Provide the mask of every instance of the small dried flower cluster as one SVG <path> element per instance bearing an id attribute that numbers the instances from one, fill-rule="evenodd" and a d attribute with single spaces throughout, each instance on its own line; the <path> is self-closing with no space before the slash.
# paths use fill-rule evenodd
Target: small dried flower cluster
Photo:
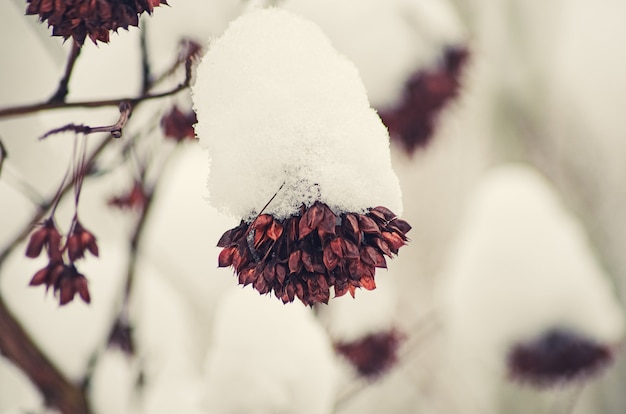
<path id="1" fill-rule="evenodd" d="M 111 331 L 110 335 L 108 339 L 108 347 L 116 347 L 120 350 L 127 355 L 134 355 L 135 351 L 135 347 L 132 338 L 132 328 L 127 321 L 123 320 L 122 318 L 118 318 L 115 323 Z"/>
<path id="2" fill-rule="evenodd" d="M 544 387 L 589 377 L 597 373 L 609 364 L 612 359 L 612 353 L 609 347 L 595 342 L 570 331 L 559 329 L 553 329 L 532 342 L 518 344 L 514 346 L 508 356 L 509 373 L 512 379 L 539 387 Z"/>
<path id="3" fill-rule="evenodd" d="M 122 195 L 111 197 L 107 202 L 108 205 L 123 209 L 142 211 L 147 203 L 148 199 L 148 196 L 141 181 L 136 180 L 131 189 Z"/>
<path id="4" fill-rule="evenodd" d="M 392 257 L 407 241 L 406 233 L 412 228 L 407 222 L 396 217 L 394 213 L 384 207 L 371 208 L 366 214 L 342 213 L 339 217 L 325 204 L 318 201 L 309 207 L 302 207 L 299 215 L 279 220 L 267 214 L 261 214 L 250 223 L 242 221 L 239 226 L 225 232 L 218 242 L 218 246 L 223 248 L 219 256 L 219 267 L 233 266 L 241 284 L 246 285 L 250 284 L 262 294 L 272 292 L 285 303 L 293 301 L 296 297 L 306 304 L 327 303 L 330 297 L 330 288 L 334 287 L 335 296 L 339 297 L 348 292 L 354 297 L 356 288 L 375 289 L 374 273 L 376 268 L 386 268 L 385 255 Z"/>
<path id="5" fill-rule="evenodd" d="M 45 285 L 47 290 L 51 288 L 58 297 L 60 305 L 64 305 L 72 301 L 77 293 L 85 303 L 91 303 L 87 280 L 83 274 L 79 273 L 74 263 L 77 260 L 84 257 L 86 251 L 97 257 L 99 253 L 95 236 L 83 227 L 76 218 L 64 244 L 62 244 L 62 237 L 55 225 L 53 219 L 49 218 L 41 224 L 39 228 L 32 233 L 26 249 L 26 257 L 35 258 L 39 256 L 45 247 L 49 260 L 48 265 L 36 272 L 30 282 L 31 286 Z M 68 263 L 64 259 L 64 253 L 67 253 Z"/>
<path id="6" fill-rule="evenodd" d="M 339 342 L 334 345 L 336 352 L 346 358 L 355 368 L 359 375 L 371 379 L 375 379 L 389 370 L 398 361 L 398 350 L 403 339 L 402 335 L 394 329 L 388 331 L 371 334 L 352 342 Z"/>
<path id="7" fill-rule="evenodd" d="M 435 129 L 438 115 L 447 103 L 458 95 L 462 70 L 467 60 L 468 53 L 466 49 L 452 48 L 446 51 L 442 64 L 433 71 L 419 71 L 408 80 L 401 102 L 396 107 L 382 110 L 379 113 L 384 124 L 388 127 L 392 140 L 398 141 L 409 154 L 413 154 L 417 148 L 427 145 Z"/>
<path id="8" fill-rule="evenodd" d="M 108 42 L 110 31 L 116 31 L 120 28 L 126 29 L 130 26 L 139 26 L 139 15 L 145 12 L 151 14 L 154 8 L 162 4 L 167 4 L 167 0 L 35 0 L 27 0 L 28 4 L 26 11 L 27 16 L 38 14 L 41 22 L 48 20 L 48 25 L 53 27 L 52 36 L 62 36 L 65 40 L 71 37 L 79 44 L 83 44 L 87 36 L 95 43 L 99 41 Z"/>
<path id="9" fill-rule="evenodd" d="M 168 138 L 178 142 L 185 140 L 194 140 L 195 138 L 194 125 L 197 121 L 196 115 L 194 111 L 190 111 L 185 113 L 176 106 L 174 106 L 170 111 L 161 118 L 161 127 L 166 138 Z"/>

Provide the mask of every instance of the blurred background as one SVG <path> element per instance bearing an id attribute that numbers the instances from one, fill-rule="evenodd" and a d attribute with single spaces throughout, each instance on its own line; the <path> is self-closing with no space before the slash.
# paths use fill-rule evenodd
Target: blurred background
<path id="1" fill-rule="evenodd" d="M 121 114 L 116 105 L 7 110 L 49 101 L 63 76 L 74 42 L 51 36 L 47 23 L 25 15 L 26 2 L 11 0 L 0 3 L 0 144 L 0 413 L 92 412 L 97 413 L 481 413 L 625 413 L 626 365 L 622 348 L 626 286 L 626 191 L 623 184 L 626 177 L 626 3 L 616 0 L 282 0 L 171 0 L 140 17 L 139 26 L 112 33 L 109 43 L 85 41 L 71 73 L 65 102 L 98 102 L 163 93 L 163 98 L 139 101 L 118 140 L 106 133 L 41 135 L 70 123 L 94 126 L 115 124 Z M 240 220 L 217 211 L 208 202 L 209 156 L 193 137 L 193 110 L 188 87 L 171 94 L 185 78 L 185 62 L 197 63 L 200 52 L 238 16 L 256 7 L 281 7 L 319 24 L 336 49 L 356 65 L 372 104 L 389 130 L 392 161 L 402 187 L 404 210 L 400 216 L 411 224 L 410 243 L 376 275 L 377 288 L 308 308 L 299 303 L 287 304 L 238 285 L 230 269 L 217 268 L 217 239 Z M 35 273 L 47 265 L 46 259 L 25 257 L 29 233 L 49 215 L 58 191 L 71 178 L 83 144 L 90 164 L 77 206 L 71 184 L 53 213 L 60 234 L 68 234 L 74 213 L 98 241 L 99 257 L 88 254 L 76 266 L 89 282 L 90 305 L 77 298 L 62 307 L 54 289 L 27 286 Z M 33 2 L 45 10 L 52 2 Z"/>

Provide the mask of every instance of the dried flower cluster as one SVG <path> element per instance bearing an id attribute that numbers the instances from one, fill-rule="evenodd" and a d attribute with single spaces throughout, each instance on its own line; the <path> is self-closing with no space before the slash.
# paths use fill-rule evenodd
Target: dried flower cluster
<path id="1" fill-rule="evenodd" d="M 123 209 L 142 211 L 147 203 L 148 199 L 147 193 L 142 182 L 138 180 L 136 180 L 130 190 L 120 195 L 112 197 L 107 201 L 108 205 Z"/>
<path id="2" fill-rule="evenodd" d="M 166 138 L 172 139 L 177 142 L 180 142 L 184 140 L 194 140 L 195 138 L 194 125 L 197 121 L 196 115 L 194 111 L 189 111 L 185 113 L 176 106 L 173 106 L 171 110 L 161 118 L 161 127 Z"/>
<path id="3" fill-rule="evenodd" d="M 608 365 L 612 358 L 612 353 L 609 347 L 599 344 L 572 332 L 560 329 L 553 329 L 532 342 L 519 344 L 513 347 L 508 357 L 508 361 L 511 378 L 521 382 L 530 384 L 539 387 L 544 387 L 592 376 Z"/>
<path id="4" fill-rule="evenodd" d="M 388 127 L 392 140 L 398 141 L 409 154 L 413 154 L 417 148 L 427 145 L 436 126 L 437 116 L 447 103 L 458 95 L 460 87 L 460 79 L 468 54 L 466 49 L 451 48 L 447 50 L 440 66 L 430 71 L 420 71 L 411 77 L 407 83 L 403 96 L 399 104 L 392 108 L 384 109 L 379 112 L 384 124 Z"/>
<path id="5" fill-rule="evenodd" d="M 62 237 L 55 225 L 53 219 L 49 218 L 32 233 L 26 249 L 26 256 L 32 258 L 38 257 L 45 247 L 49 260 L 48 265 L 36 272 L 30 282 L 31 286 L 45 285 L 47 290 L 51 288 L 58 297 L 60 305 L 64 305 L 72 301 L 77 293 L 85 303 L 91 303 L 87 280 L 83 274 L 79 273 L 74 263 L 77 260 L 84 257 L 86 251 L 97 257 L 99 252 L 95 236 L 83 227 L 76 217 L 70 232 L 66 239 L 65 244 L 62 244 Z M 68 259 L 67 264 L 64 258 L 65 253 Z"/>
<path id="6" fill-rule="evenodd" d="M 95 43 L 99 41 L 108 42 L 110 31 L 116 31 L 120 28 L 126 29 L 130 26 L 139 26 L 139 15 L 145 12 L 151 14 L 154 8 L 162 4 L 167 4 L 167 0 L 27 0 L 28 4 L 26 11 L 27 16 L 38 14 L 41 22 L 48 20 L 48 25 L 53 27 L 52 36 L 62 36 L 65 40 L 71 37 L 79 44 L 83 44 L 87 36 Z"/>
<path id="7" fill-rule="evenodd" d="M 404 337 L 394 329 L 389 331 L 371 334 L 352 342 L 339 342 L 334 345 L 336 352 L 346 358 L 355 368 L 360 375 L 369 379 L 373 379 L 387 372 L 398 360 L 398 349 Z"/>
<path id="8" fill-rule="evenodd" d="M 261 214 L 250 223 L 242 221 L 240 225 L 224 233 L 217 245 L 223 248 L 219 256 L 219 267 L 233 266 L 241 284 L 246 285 L 250 284 L 262 294 L 272 292 L 285 303 L 293 301 L 296 297 L 306 304 L 327 303 L 330 297 L 330 288 L 334 287 L 335 297 L 341 296 L 348 292 L 354 297 L 356 288 L 374 289 L 376 285 L 374 280 L 375 268 L 386 268 L 385 255 L 392 257 L 407 241 L 406 233 L 412 228 L 407 222 L 396 217 L 394 213 L 384 207 L 371 208 L 366 214 L 342 213 L 339 217 L 324 203 L 316 202 L 309 207 L 302 207 L 299 215 L 279 220 L 267 214 Z"/>

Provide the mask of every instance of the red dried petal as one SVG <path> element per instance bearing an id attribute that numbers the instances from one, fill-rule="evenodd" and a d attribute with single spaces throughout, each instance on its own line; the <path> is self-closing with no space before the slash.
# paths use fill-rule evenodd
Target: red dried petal
<path id="1" fill-rule="evenodd" d="M 365 274 L 361 277 L 360 282 L 361 286 L 367 290 L 374 290 L 376 287 L 375 281 L 373 276 Z"/>
<path id="2" fill-rule="evenodd" d="M 59 301 L 60 305 L 64 305 L 72 301 L 75 295 L 76 291 L 75 287 L 70 277 L 63 277 L 60 281 L 57 290 L 59 293 Z"/>
<path id="3" fill-rule="evenodd" d="M 374 208 L 371 210 L 378 212 L 379 212 L 384 216 L 387 221 L 389 221 L 393 220 L 396 216 L 392 211 L 387 208 L 383 206 L 378 206 Z"/>
<path id="4" fill-rule="evenodd" d="M 394 256 L 393 255 L 392 251 L 390 249 L 388 244 L 383 239 L 379 238 L 375 238 L 374 241 L 375 245 L 385 254 L 390 257 Z"/>
<path id="5" fill-rule="evenodd" d="M 323 261 L 324 265 L 328 271 L 330 271 L 334 270 L 337 266 L 339 262 L 339 258 L 338 257 L 333 251 L 330 244 L 324 248 L 323 253 Z"/>
<path id="6" fill-rule="evenodd" d="M 400 247 L 402 247 L 405 243 L 405 242 L 397 233 L 387 232 L 382 232 L 382 236 L 385 241 L 386 241 L 390 248 L 392 252 L 397 254 L 397 253 Z"/>
<path id="7" fill-rule="evenodd" d="M 261 214 L 256 218 L 252 224 L 252 227 L 257 230 L 264 230 L 270 226 L 274 220 L 272 216 L 267 214 Z"/>
<path id="8" fill-rule="evenodd" d="M 309 272 L 315 272 L 311 254 L 306 251 L 302 251 L 301 260 L 303 264 L 305 269 Z"/>
<path id="9" fill-rule="evenodd" d="M 40 227 L 39 229 L 32 233 L 28 244 L 26 250 L 26 256 L 30 258 L 35 258 L 40 255 L 44 245 L 48 239 L 48 228 L 44 227 Z"/>
<path id="10" fill-rule="evenodd" d="M 271 225 L 267 231 L 267 236 L 271 239 L 275 241 L 277 241 L 283 233 L 283 226 L 276 220 L 274 220 Z"/>
<path id="11" fill-rule="evenodd" d="M 390 227 L 393 228 L 397 229 L 400 233 L 405 234 L 409 232 L 412 228 L 410 224 L 404 220 L 397 218 L 390 223 Z"/>
<path id="12" fill-rule="evenodd" d="M 361 251 L 361 260 L 373 266 L 380 268 L 387 268 L 386 261 L 384 257 L 378 250 L 371 246 L 365 246 Z"/>
<path id="13" fill-rule="evenodd" d="M 380 234 L 380 228 L 373 219 L 365 215 L 358 215 L 359 226 L 360 230 L 367 234 Z"/>
<path id="14" fill-rule="evenodd" d="M 84 247 L 82 246 L 80 238 L 78 234 L 73 234 L 67 238 L 67 248 L 69 259 L 73 262 L 78 259 L 84 257 Z"/>
<path id="15" fill-rule="evenodd" d="M 46 283 L 49 275 L 50 270 L 49 266 L 46 266 L 46 267 L 37 271 L 31 280 L 29 284 L 31 286 L 38 286 L 43 284 Z"/>
<path id="16" fill-rule="evenodd" d="M 331 209 L 323 205 L 323 217 L 318 226 L 318 230 L 326 235 L 334 235 L 335 233 L 336 222 L 337 216 L 333 213 Z"/>
<path id="17" fill-rule="evenodd" d="M 282 264 L 277 264 L 276 269 L 276 278 L 277 280 L 281 285 L 284 284 L 285 279 L 287 275 L 287 268 Z"/>
<path id="18" fill-rule="evenodd" d="M 229 230 L 224 233 L 220 238 L 217 244 L 217 247 L 226 247 L 235 243 L 242 237 L 245 230 L 243 221 L 239 226 Z"/>
<path id="19" fill-rule="evenodd" d="M 218 267 L 227 267 L 232 265 L 233 263 L 233 256 L 238 247 L 234 246 L 230 246 L 232 247 L 224 248 L 220 253 L 218 259 Z"/>
<path id="20" fill-rule="evenodd" d="M 254 282 L 257 278 L 256 272 L 254 267 L 250 267 L 245 269 L 239 273 L 239 283 L 245 286 L 249 284 Z"/>
<path id="21" fill-rule="evenodd" d="M 358 248 L 355 244 L 350 241 L 345 239 L 341 239 L 342 246 L 343 256 L 346 259 L 356 259 L 360 258 L 360 253 Z"/>
<path id="22" fill-rule="evenodd" d="M 288 265 L 290 273 L 298 273 L 301 271 L 303 263 L 302 262 L 302 250 L 298 250 L 293 252 L 289 255 Z"/>
<path id="23" fill-rule="evenodd" d="M 88 284 L 87 279 L 83 276 L 81 275 L 74 280 L 74 285 L 76 290 L 83 301 L 88 304 L 91 302 L 90 294 L 88 288 Z"/>

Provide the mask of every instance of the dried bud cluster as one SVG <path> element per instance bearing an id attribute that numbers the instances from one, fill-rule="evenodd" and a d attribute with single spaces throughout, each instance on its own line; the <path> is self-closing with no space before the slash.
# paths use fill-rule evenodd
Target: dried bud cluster
<path id="1" fill-rule="evenodd" d="M 285 303 L 294 301 L 295 296 L 306 304 L 327 303 L 330 297 L 330 287 L 334 287 L 336 298 L 348 292 L 354 297 L 356 288 L 362 287 L 371 290 L 375 288 L 375 268 L 386 268 L 385 255 L 392 257 L 407 241 L 406 233 L 411 229 L 410 225 L 385 207 L 374 207 L 365 214 L 345 213 L 337 216 L 326 204 L 316 202 L 308 208 L 301 207 L 300 215 L 281 220 L 263 213 L 250 223 L 241 222 L 239 226 L 224 233 L 217 245 L 223 248 L 219 256 L 219 267 L 233 266 L 241 284 L 246 285 L 250 284 L 262 294 L 272 292 Z"/>
<path id="2" fill-rule="evenodd" d="M 130 26 L 139 26 L 139 15 L 145 12 L 151 14 L 154 8 L 162 4 L 167 4 L 166 0 L 31 0 L 27 0 L 28 4 L 26 11 L 27 15 L 38 14 L 41 22 L 48 20 L 48 25 L 53 27 L 52 36 L 61 36 L 65 39 L 71 37 L 82 46 L 87 36 L 95 43 L 99 41 L 108 42 L 110 31 L 116 31 L 120 28 L 126 29 Z"/>
<path id="3" fill-rule="evenodd" d="M 186 113 L 182 112 L 176 105 L 170 111 L 161 118 L 161 127 L 165 136 L 178 142 L 185 140 L 194 140 L 195 138 L 194 125 L 197 121 L 196 115 L 194 111 L 190 111 Z"/>
<path id="4" fill-rule="evenodd" d="M 108 205 L 123 209 L 135 209 L 139 211 L 143 210 L 147 202 L 148 196 L 145 191 L 144 186 L 140 181 L 135 181 L 132 188 L 126 193 L 119 196 L 112 197 L 107 201 Z"/>
<path id="5" fill-rule="evenodd" d="M 86 250 L 95 256 L 99 254 L 95 236 L 83 227 L 76 218 L 65 243 L 62 248 L 62 237 L 56 227 L 52 218 L 48 218 L 37 230 L 32 233 L 26 249 L 26 256 L 32 258 L 38 257 L 45 246 L 48 254 L 49 262 L 47 266 L 36 272 L 30 282 L 30 286 L 46 285 L 46 290 L 51 288 L 58 297 L 60 305 L 64 305 L 72 301 L 77 293 L 85 303 L 90 303 L 90 297 L 87 280 L 83 274 L 79 273 L 74 264 L 75 261 L 83 257 Z M 66 251 L 70 263 L 65 263 L 63 255 Z"/>
<path id="6" fill-rule="evenodd" d="M 554 329 L 532 342 L 519 344 L 513 347 L 508 357 L 508 361 L 511 378 L 523 383 L 527 383 L 539 387 L 544 387 L 592 376 L 609 364 L 612 359 L 612 353 L 609 347 L 595 342 L 572 332 L 559 329 Z"/>
<path id="7" fill-rule="evenodd" d="M 398 349 L 404 337 L 395 330 L 372 334 L 355 341 L 347 343 L 340 342 L 334 345 L 336 352 L 345 357 L 355 368 L 360 375 L 367 378 L 374 379 L 388 371 L 398 361 Z"/>
<path id="8" fill-rule="evenodd" d="M 111 331 L 111 333 L 108 339 L 108 347 L 116 347 L 120 350 L 127 355 L 134 355 L 135 351 L 135 347 L 132 338 L 132 328 L 127 321 L 118 318 L 115 323 Z"/>
<path id="9" fill-rule="evenodd" d="M 394 108 L 381 110 L 379 114 L 383 122 L 389 128 L 391 139 L 399 141 L 408 154 L 413 154 L 417 148 L 427 145 L 436 126 L 437 116 L 447 103 L 458 95 L 462 70 L 467 59 L 468 53 L 466 49 L 453 48 L 446 51 L 442 64 L 434 70 L 417 72 L 407 83 L 401 102 Z"/>

